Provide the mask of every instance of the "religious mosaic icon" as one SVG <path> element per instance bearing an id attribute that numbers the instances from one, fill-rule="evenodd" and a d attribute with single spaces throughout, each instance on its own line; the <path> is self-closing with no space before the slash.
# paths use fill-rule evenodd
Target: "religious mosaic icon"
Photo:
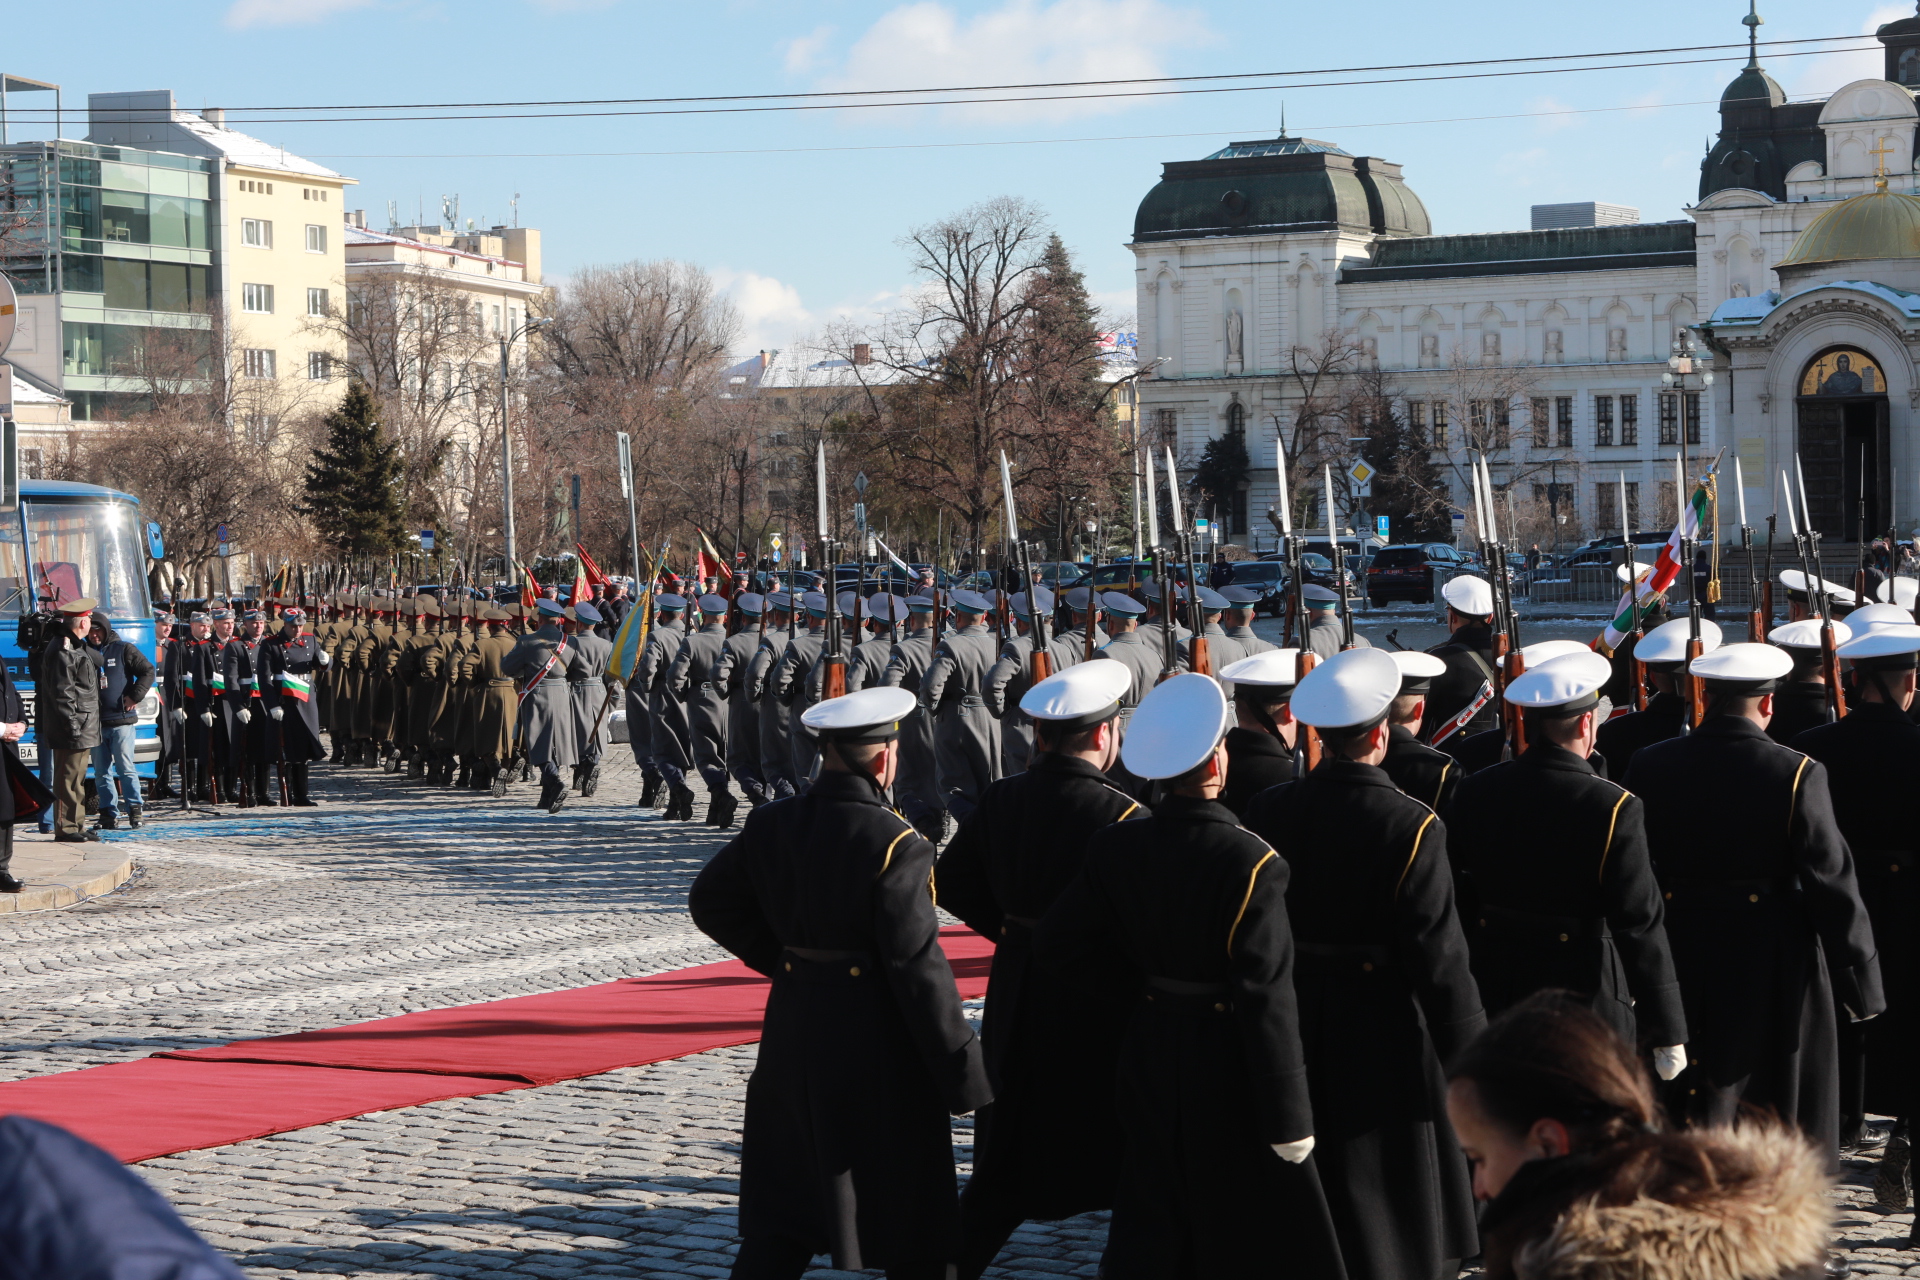
<path id="1" fill-rule="evenodd" d="M 1798 394 L 1804 396 L 1884 395 L 1887 390 L 1883 375 L 1873 358 L 1856 348 L 1837 348 L 1824 352 L 1809 363 L 1803 374 Z"/>

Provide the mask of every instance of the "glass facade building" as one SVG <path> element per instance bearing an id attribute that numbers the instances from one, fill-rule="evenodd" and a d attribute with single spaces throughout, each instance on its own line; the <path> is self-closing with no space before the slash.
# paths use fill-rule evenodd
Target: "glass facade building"
<path id="1" fill-rule="evenodd" d="M 0 265 L 27 303 L 34 294 L 52 299 L 58 308 L 59 363 L 37 371 L 57 380 L 72 402 L 75 421 L 107 417 L 138 406 L 140 362 L 162 348 L 175 368 L 180 354 L 210 349 L 213 302 L 218 296 L 218 163 L 214 159 L 63 140 L 15 144 L 0 149 L 0 208 L 9 221 L 8 235 L 0 239 Z"/>

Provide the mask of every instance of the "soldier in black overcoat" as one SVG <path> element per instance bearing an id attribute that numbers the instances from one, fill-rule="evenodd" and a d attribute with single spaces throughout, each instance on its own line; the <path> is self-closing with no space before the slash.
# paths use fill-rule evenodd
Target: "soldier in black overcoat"
<path id="1" fill-rule="evenodd" d="M 1508 702 L 1523 708 L 1526 752 L 1463 780 L 1449 812 L 1449 850 L 1462 886 L 1461 913 L 1483 1002 L 1492 1017 L 1542 989 L 1563 989 L 1583 997 L 1628 1043 L 1653 1047 L 1662 1076 L 1670 1079 L 1680 1068 L 1687 1027 L 1664 925 L 1663 901 L 1648 856 L 1642 803 L 1620 786 L 1597 776 L 1589 763 L 1603 688 L 1613 673 L 1606 657 L 1583 650 L 1532 667 L 1505 690 Z"/>
<path id="2" fill-rule="evenodd" d="M 1434 746 L 1457 745 L 1468 735 L 1495 727 L 1496 706 L 1490 694 L 1495 683 L 1492 632 L 1493 597 L 1490 584 L 1484 578 L 1463 574 L 1447 582 L 1440 593 L 1447 604 L 1447 621 L 1451 634 L 1448 640 L 1427 651 L 1444 662 L 1447 670 L 1432 680 L 1423 721 L 1417 737 Z M 1472 707 L 1471 716 L 1457 728 L 1450 727 Z"/>
<path id="3" fill-rule="evenodd" d="M 1693 662 L 1693 672 L 1705 678 L 1709 713 L 1693 733 L 1644 748 L 1636 756 L 1624 784 L 1643 799 L 1651 858 L 1667 904 L 1666 924 L 1685 1007 L 1692 1065 L 1675 1083 L 1674 1110 L 1692 1119 L 1729 1124 L 1744 1105 L 1773 1109 L 1833 1156 L 1839 1135 L 1835 996 L 1845 1017 L 1869 1019 L 1885 1009 L 1871 926 L 1857 887 L 1852 857 L 1835 821 L 1824 765 L 1766 738 L 1774 685 L 1792 666 L 1787 653 L 1769 644 L 1729 644 Z"/>
<path id="4" fill-rule="evenodd" d="M 806 794 L 761 806 L 697 877 L 688 902 L 697 927 L 772 981 L 757 1065 L 748 1085 L 740 1177 L 740 1251 L 732 1273 L 739 1280 L 782 1280 L 800 1276 L 815 1253 L 830 1253 L 840 1269 L 884 1268 L 891 1280 L 939 1280 L 948 1265 L 956 1204 L 956 1176 L 948 1116 L 969 1113 L 991 1100 L 980 1046 L 966 1022 L 950 966 L 941 950 L 932 892 L 935 849 L 892 809 L 886 797 L 897 767 L 899 722 L 915 713 L 915 698 L 901 689 L 883 688 L 848 694 L 808 709 L 802 724 L 822 738 L 821 774 Z"/>
<path id="5" fill-rule="evenodd" d="M 1456 786 L 1466 771 L 1455 757 L 1422 743 L 1417 737 L 1434 680 L 1446 672 L 1445 661 L 1431 654 L 1414 651 L 1395 651 L 1391 655 L 1402 675 L 1399 691 L 1388 711 L 1389 744 L 1381 767 L 1401 790 L 1437 812 L 1444 813 Z"/>
<path id="6" fill-rule="evenodd" d="M 204 611 L 190 613 L 188 637 L 169 646 L 168 665 L 162 670 L 165 701 L 181 734 L 182 794 L 191 801 L 211 802 L 216 759 L 214 733 L 218 721 L 217 700 L 212 681 L 219 646 L 211 639 L 210 618 Z"/>
<path id="7" fill-rule="evenodd" d="M 1787 676 L 1780 681 L 1773 698 L 1774 714 L 1767 727 L 1767 735 L 1778 743 L 1790 744 L 1802 733 L 1832 721 L 1821 640 L 1822 623 L 1817 617 L 1780 624 L 1767 637 L 1768 642 L 1786 650 L 1794 663 Z M 1853 635 L 1848 623 L 1835 622 L 1835 645 L 1846 643 Z"/>
<path id="8" fill-rule="evenodd" d="M 266 750 L 286 786 L 288 803 L 296 807 L 316 807 L 309 790 L 310 763 L 327 758 L 321 740 L 314 691 L 331 660 L 313 634 L 304 634 L 305 611 L 296 607 L 283 611 L 280 631 L 262 644 L 261 683 L 268 721 Z"/>
<path id="9" fill-rule="evenodd" d="M 1920 772 L 1920 729 L 1907 714 L 1914 701 L 1916 651 L 1920 651 L 1920 627 L 1897 625 L 1867 630 L 1839 649 L 1854 675 L 1848 713 L 1842 721 L 1806 730 L 1789 744 L 1823 765 L 1835 819 L 1853 857 L 1859 890 L 1868 912 L 1879 957 L 1887 1012 L 1857 1027 L 1861 1034 L 1852 1056 L 1842 1028 L 1842 1143 L 1857 1139 L 1865 1111 L 1896 1117 L 1896 1132 L 1876 1174 L 1875 1196 L 1888 1208 L 1904 1208 L 1909 1198 L 1910 1119 L 1913 1114 L 1916 996 L 1920 994 L 1919 954 L 1913 942 L 1920 920 L 1920 838 L 1910 807 L 1897 799 L 1897 787 Z M 1857 1098 L 1848 1097 L 1844 1072 L 1865 1067 Z"/>
<path id="10" fill-rule="evenodd" d="M 938 861 L 936 883 L 938 904 L 996 944 L 981 1033 L 994 1100 L 975 1120 L 974 1172 L 961 1196 L 961 1233 L 956 1259 L 960 1280 L 977 1280 L 1022 1220 L 1062 1218 L 1112 1206 L 1125 1122 L 1115 1104 L 1118 1048 L 1132 991 L 1079 992 L 1033 962 L 1033 929 L 1080 870 L 1095 833 L 1140 811 L 1137 802 L 1108 783 L 1104 772 L 1118 751 L 1114 721 L 1132 677 L 1121 664 L 1095 661 L 1070 668 L 1028 689 L 1019 704 L 1036 728 L 1036 752 L 1027 770 L 992 783 Z"/>
<path id="11" fill-rule="evenodd" d="M 1228 766 L 1223 739 L 1231 714 L 1217 681 L 1187 672 L 1155 686 L 1137 708 L 1122 748 L 1125 766 L 1136 778 L 1165 780 L 1167 795 L 1149 816 L 1109 826 L 1096 838 L 1083 871 L 1042 921 L 1035 940 L 1039 958 L 1091 992 L 1124 980 L 1135 993 L 1120 1053 L 1119 1107 L 1127 1128 L 1103 1274 L 1109 1280 L 1166 1280 L 1170 1277 L 1344 1277 L 1331 1217 L 1313 1160 L 1314 1129 L 1294 993 L 1294 945 L 1286 908 L 1287 864 L 1217 801 Z"/>
<path id="12" fill-rule="evenodd" d="M 1653 629 L 1640 638 L 1636 651 L 1647 672 L 1649 685 L 1655 692 L 1644 709 L 1610 719 L 1596 733 L 1596 748 L 1606 761 L 1608 778 L 1623 781 L 1636 754 L 1644 747 L 1680 736 L 1685 728 L 1686 700 L 1680 688 L 1680 673 L 1685 663 L 1690 635 L 1690 619 L 1681 616 Z M 1718 625 L 1703 619 L 1700 625 L 1703 652 L 1711 653 L 1720 646 L 1722 637 Z"/>
<path id="13" fill-rule="evenodd" d="M 1298 649 L 1269 649 L 1222 668 L 1217 675 L 1231 690 L 1237 723 L 1225 736 L 1228 763 L 1227 778 L 1219 800 L 1237 816 L 1244 816 L 1246 807 L 1259 792 L 1295 777 L 1294 751 L 1298 729 L 1288 705 L 1297 677 Z"/>
<path id="14" fill-rule="evenodd" d="M 1302 679 L 1292 699 L 1294 716 L 1319 731 L 1324 755 L 1311 774 L 1257 796 L 1246 816 L 1247 827 L 1274 844 L 1292 868 L 1286 903 L 1300 955 L 1295 978 L 1317 1136 L 1316 1160 L 1334 1214 L 1346 1272 L 1357 1280 L 1441 1280 L 1479 1249 L 1470 1171 L 1446 1115 L 1443 1063 L 1486 1025 L 1456 911 L 1445 826 L 1429 807 L 1403 794 L 1380 767 L 1391 738 L 1384 718 L 1402 683 L 1399 666 L 1385 652 L 1358 650 L 1340 653 Z"/>

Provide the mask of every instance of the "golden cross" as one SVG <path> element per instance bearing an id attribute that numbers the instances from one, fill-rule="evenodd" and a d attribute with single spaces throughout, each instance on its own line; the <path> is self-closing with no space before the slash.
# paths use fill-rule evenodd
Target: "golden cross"
<path id="1" fill-rule="evenodd" d="M 1866 152 L 1876 158 L 1876 177 L 1882 178 L 1886 176 L 1885 156 L 1893 154 L 1896 149 L 1885 136 L 1878 139 L 1880 145 Z"/>

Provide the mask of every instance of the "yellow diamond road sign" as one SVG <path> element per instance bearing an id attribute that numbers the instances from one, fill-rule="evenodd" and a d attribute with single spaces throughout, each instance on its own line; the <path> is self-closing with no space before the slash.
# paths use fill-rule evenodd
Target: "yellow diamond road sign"
<path id="1" fill-rule="evenodd" d="M 1363 485 L 1367 483 L 1375 472 L 1373 468 L 1363 460 L 1356 460 L 1346 473 L 1354 483 Z"/>

